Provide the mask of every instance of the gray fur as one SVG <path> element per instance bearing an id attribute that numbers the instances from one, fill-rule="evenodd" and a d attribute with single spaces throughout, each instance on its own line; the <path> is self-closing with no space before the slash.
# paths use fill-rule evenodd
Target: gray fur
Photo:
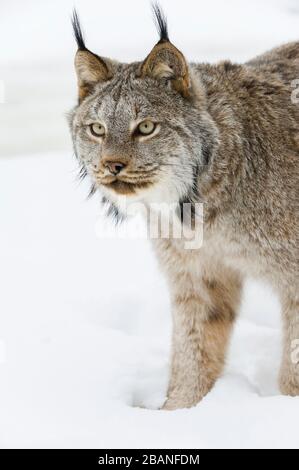
<path id="1" fill-rule="evenodd" d="M 171 377 L 165 409 L 193 406 L 209 391 L 222 370 L 232 324 L 238 309 L 243 279 L 247 274 L 269 281 L 281 297 L 284 325 L 284 350 L 280 378 L 281 392 L 292 395 L 299 395 L 299 367 L 291 362 L 291 343 L 299 337 L 299 105 L 291 101 L 293 79 L 299 78 L 299 43 L 287 44 L 243 65 L 224 62 L 216 65 L 202 64 L 188 64 L 180 53 L 166 42 L 157 45 L 144 62 L 121 64 L 101 58 L 101 69 L 88 57 L 92 70 L 90 84 L 83 55 L 78 58 L 80 102 L 71 114 L 70 123 L 76 155 L 94 184 L 116 205 L 119 198 L 116 190 L 106 188 L 102 160 L 107 154 L 125 160 L 127 165 L 125 175 L 133 182 L 132 193 L 145 202 L 157 201 L 164 202 L 202 201 L 204 205 L 204 244 L 198 252 L 184 250 L 182 240 L 158 240 L 154 244 L 162 268 L 168 278 L 173 306 L 174 323 Z M 134 138 L 130 129 L 133 121 L 150 118 L 160 123 L 160 132 L 144 141 Z M 87 124 L 99 121 L 106 124 L 108 132 L 103 142 L 93 141 L 87 131 Z M 150 185 L 146 188 L 137 185 L 145 181 Z M 98 72 L 99 82 L 92 81 Z M 103 60 L 107 65 L 107 74 L 103 67 Z"/>

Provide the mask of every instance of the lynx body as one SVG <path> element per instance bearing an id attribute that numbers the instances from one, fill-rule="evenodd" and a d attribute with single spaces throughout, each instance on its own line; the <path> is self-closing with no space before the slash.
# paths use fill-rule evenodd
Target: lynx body
<path id="1" fill-rule="evenodd" d="M 221 373 L 232 328 L 238 312 L 244 278 L 248 275 L 269 280 L 281 299 L 284 334 L 283 356 L 279 381 L 282 394 L 299 395 L 299 366 L 292 361 L 292 345 L 299 337 L 299 105 L 294 98 L 293 80 L 299 78 L 299 42 L 285 45 L 242 65 L 226 61 L 215 65 L 188 63 L 180 51 L 169 41 L 165 19 L 157 6 L 155 11 L 161 39 L 142 63 L 123 64 L 95 55 L 86 48 L 76 14 L 73 23 L 78 46 L 75 62 L 79 88 L 79 103 L 69 117 L 75 152 L 82 166 L 81 172 L 91 178 L 94 190 L 99 189 L 115 215 L 119 214 L 122 197 L 149 205 L 153 202 L 183 204 L 201 202 L 204 208 L 203 243 L 199 250 L 185 250 L 184 239 L 162 238 L 152 241 L 161 266 L 168 280 L 173 310 L 173 333 L 170 383 L 164 409 L 172 409 L 194 406 L 207 394 Z"/>

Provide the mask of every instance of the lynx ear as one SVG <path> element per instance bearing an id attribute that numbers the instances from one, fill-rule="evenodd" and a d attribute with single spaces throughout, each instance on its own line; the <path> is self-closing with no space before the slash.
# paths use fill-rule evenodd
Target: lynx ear
<path id="1" fill-rule="evenodd" d="M 78 80 L 79 92 L 79 99 L 80 101 L 90 94 L 94 85 L 102 81 L 106 81 L 112 77 L 112 72 L 107 61 L 99 57 L 87 50 L 78 50 L 75 57 L 75 67 L 77 75 Z"/>
<path id="2" fill-rule="evenodd" d="M 75 67 L 78 79 L 79 93 L 79 103 L 89 94 L 90 94 L 94 86 L 99 82 L 109 80 L 112 76 L 112 65 L 109 61 L 98 56 L 90 51 L 86 48 L 77 13 L 74 10 L 72 22 L 74 33 L 78 47 L 78 50 L 75 57 Z"/>
<path id="3" fill-rule="evenodd" d="M 157 79 L 166 79 L 171 80 L 172 87 L 185 97 L 189 97 L 190 87 L 190 77 L 187 63 L 182 53 L 171 43 L 169 39 L 166 19 L 162 11 L 158 5 L 153 5 L 153 11 L 155 20 L 160 36 L 160 40 L 153 49 L 141 65 L 141 76 L 144 77 L 148 76 Z"/>
<path id="4" fill-rule="evenodd" d="M 178 49 L 169 42 L 167 43 L 158 43 L 153 49 L 142 65 L 141 70 L 141 76 L 146 77 L 147 76 L 158 79 L 169 79 L 174 89 L 180 93 L 185 97 L 189 97 L 190 87 L 190 78 L 187 64 L 183 55 Z"/>

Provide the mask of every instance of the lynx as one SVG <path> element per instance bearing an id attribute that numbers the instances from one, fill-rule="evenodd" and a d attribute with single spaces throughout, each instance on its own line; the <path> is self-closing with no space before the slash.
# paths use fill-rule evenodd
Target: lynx
<path id="1" fill-rule="evenodd" d="M 88 175 L 92 182 L 92 192 L 99 190 L 114 216 L 120 215 L 123 198 L 144 203 L 175 203 L 179 209 L 186 202 L 203 204 L 203 243 L 199 249 L 185 250 L 184 239 L 162 238 L 152 240 L 161 268 L 168 280 L 172 307 L 173 325 L 170 382 L 164 408 L 170 410 L 194 406 L 209 392 L 222 371 L 233 325 L 238 312 L 244 278 L 251 276 L 270 282 L 280 297 L 282 309 L 284 336 L 283 355 L 279 379 L 281 392 L 292 396 L 299 395 L 299 365 L 292 359 L 293 343 L 299 339 L 299 107 L 293 98 L 294 80 L 299 78 L 299 42 L 286 44 L 243 64 L 234 64 L 227 60 L 214 65 L 188 62 L 182 53 L 170 42 L 165 15 L 157 5 L 154 11 L 160 39 L 143 61 L 126 64 L 99 56 L 87 49 L 76 12 L 73 17 L 73 26 L 78 49 L 74 60 L 78 83 L 78 104 L 70 115 L 70 125 L 75 153 L 80 163 L 82 176 Z"/>

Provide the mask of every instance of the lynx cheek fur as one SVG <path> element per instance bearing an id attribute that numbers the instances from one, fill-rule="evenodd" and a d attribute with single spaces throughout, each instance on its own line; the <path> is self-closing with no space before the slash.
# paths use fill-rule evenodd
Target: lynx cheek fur
<path id="1" fill-rule="evenodd" d="M 299 395 L 299 366 L 292 361 L 292 345 L 299 335 L 299 105 L 292 102 L 292 80 L 299 78 L 299 42 L 285 45 L 242 65 L 227 61 L 214 65 L 188 63 L 180 51 L 169 41 L 165 19 L 160 9 L 154 7 L 161 39 L 142 63 L 123 64 L 95 55 L 86 48 L 76 13 L 72 21 L 78 46 L 75 62 L 79 87 L 79 103 L 70 116 L 70 123 L 76 155 L 82 166 L 82 175 L 88 174 L 95 189 L 100 189 L 116 215 L 122 196 L 147 203 L 153 202 L 204 202 L 204 239 L 202 247 L 196 250 L 184 250 L 184 241 L 172 238 L 154 240 L 153 244 L 162 268 L 168 278 L 173 310 L 173 336 L 171 374 L 165 409 L 190 407 L 198 403 L 209 391 L 222 371 L 227 347 L 240 302 L 243 280 L 246 275 L 267 279 L 279 294 L 283 312 L 284 346 L 280 377 L 281 392 L 292 396 Z"/>

